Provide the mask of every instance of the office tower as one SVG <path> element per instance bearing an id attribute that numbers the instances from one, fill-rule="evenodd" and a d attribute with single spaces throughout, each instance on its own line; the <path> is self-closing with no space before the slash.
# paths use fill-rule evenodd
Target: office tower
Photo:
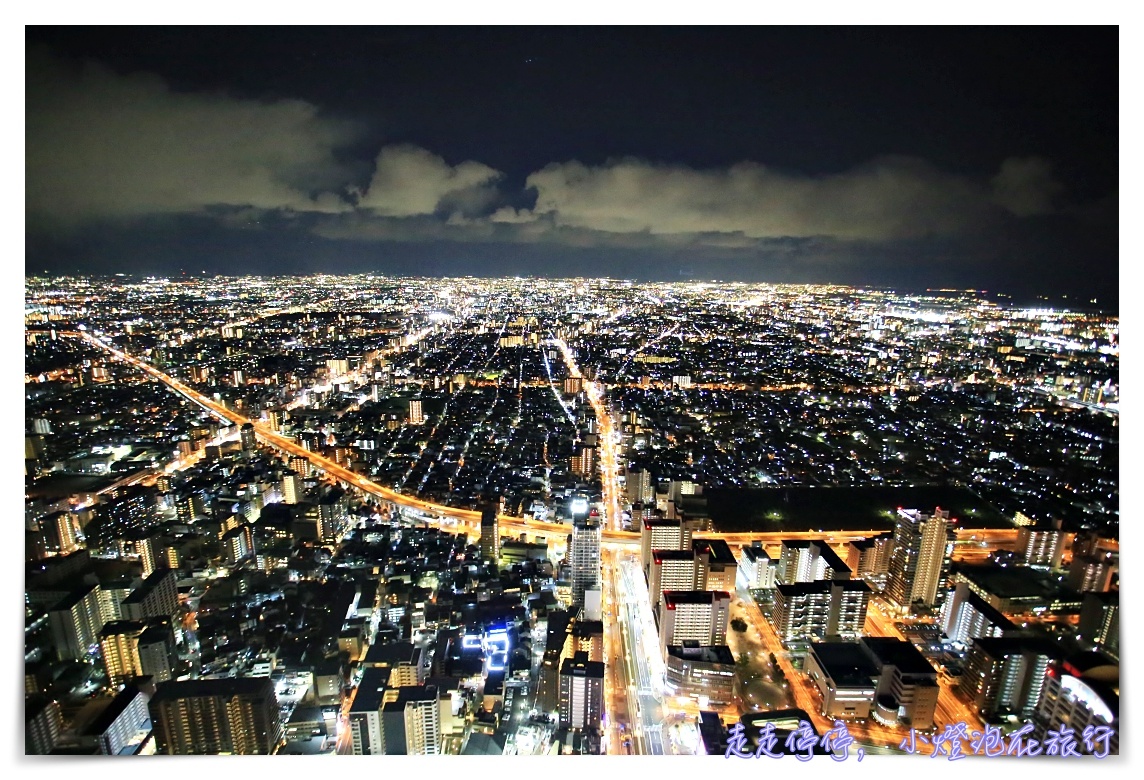
<path id="1" fill-rule="evenodd" d="M 252 423 L 244 423 L 240 429 L 240 438 L 241 448 L 244 453 L 250 453 L 255 451 L 257 444 L 256 433 Z"/>
<path id="2" fill-rule="evenodd" d="M 1077 629 L 1079 638 L 1083 641 L 1089 643 L 1114 658 L 1119 659 L 1119 590 L 1108 592 L 1087 592 L 1083 600 Z"/>
<path id="3" fill-rule="evenodd" d="M 942 608 L 941 623 L 943 632 L 951 641 L 966 644 L 977 637 L 999 637 L 1018 628 L 1009 619 L 971 590 L 967 582 L 959 581 L 955 587 L 946 598 Z"/>
<path id="4" fill-rule="evenodd" d="M 979 714 L 986 719 L 1012 714 L 1027 720 L 1033 713 L 1041 696 L 1050 663 L 1062 657 L 1054 642 L 1030 637 L 1008 636 L 1004 637 L 980 637 L 972 639 L 962 674 L 957 681 L 959 689 Z"/>
<path id="5" fill-rule="evenodd" d="M 495 505 L 486 505 L 481 511 L 480 541 L 479 545 L 481 560 L 496 563 L 500 560 L 500 540 L 497 510 Z"/>
<path id="6" fill-rule="evenodd" d="M 574 521 L 570 554 L 572 570 L 572 603 L 582 606 L 586 587 L 599 583 L 600 573 L 600 556 L 601 526 L 596 518 L 590 517 Z"/>
<path id="7" fill-rule="evenodd" d="M 578 652 L 562 662 L 560 672 L 559 723 L 562 728 L 585 729 L 599 729 L 603 711 L 603 682 L 605 666 L 602 662 L 590 661 L 586 652 Z"/>
<path id="8" fill-rule="evenodd" d="M 176 575 L 173 570 L 165 567 L 156 570 L 122 602 L 121 609 L 123 619 L 139 621 L 154 617 L 170 618 L 177 613 L 179 607 Z"/>
<path id="9" fill-rule="evenodd" d="M 1018 529 L 1015 553 L 1027 566 L 1047 566 L 1054 570 L 1060 568 L 1062 556 L 1068 539 L 1072 535 L 1060 529 L 1058 522 L 1057 527 L 1025 526 Z"/>
<path id="10" fill-rule="evenodd" d="M 656 519 L 644 520 L 641 526 L 641 561 L 645 577 L 649 576 L 653 550 L 691 550 L 693 534 L 697 527 L 697 523 L 682 520 L 678 519 Z"/>
<path id="11" fill-rule="evenodd" d="M 756 545 L 742 547 L 739 568 L 741 578 L 748 589 L 769 589 L 775 587 L 777 578 L 777 562 L 769 557 L 760 543 Z"/>
<path id="12" fill-rule="evenodd" d="M 945 593 L 944 585 L 948 572 L 952 547 L 952 535 L 949 512 L 936 508 L 932 516 L 913 509 L 899 509 L 886 595 L 900 607 L 905 609 L 917 604 L 924 607 L 938 606 Z"/>
<path id="13" fill-rule="evenodd" d="M 413 399 L 409 401 L 408 422 L 413 425 L 421 425 L 424 421 L 424 415 L 422 409 L 422 401 L 418 399 Z"/>
<path id="14" fill-rule="evenodd" d="M 725 644 L 730 608 L 731 594 L 723 591 L 666 591 L 663 595 L 658 612 L 661 656 L 666 656 L 666 648 L 671 645 L 683 645 L 685 640 L 693 640 L 704 646 Z"/>
<path id="15" fill-rule="evenodd" d="M 248 755 L 270 754 L 275 751 L 282 737 L 283 731 L 273 683 L 270 677 L 253 678 L 205 679 L 162 682 L 148 705 L 159 752 L 168 755 L 225 754 Z"/>
<path id="16" fill-rule="evenodd" d="M 1113 575 L 1118 571 L 1118 559 L 1110 553 L 1098 554 L 1089 554 L 1075 555 L 1069 567 L 1066 584 L 1070 589 L 1081 592 L 1097 591 L 1101 592 L 1111 590 Z"/>
<path id="17" fill-rule="evenodd" d="M 63 726 L 59 703 L 44 696 L 36 695 L 25 698 L 25 755 L 47 755 L 59 741 Z"/>
<path id="18" fill-rule="evenodd" d="M 565 395 L 575 395 L 582 391 L 582 377 L 566 377 L 563 384 L 563 391 Z"/>
<path id="19" fill-rule="evenodd" d="M 1111 755 L 1118 755 L 1120 730 L 1119 715 L 1119 667 L 1094 654 L 1052 662 L 1047 671 L 1044 688 L 1033 717 L 1037 727 L 1035 733 L 1043 742 L 1046 733 L 1067 726 L 1077 735 L 1082 735 L 1087 727 L 1112 729 L 1108 747 Z M 1103 750 L 1098 741 L 1098 748 Z"/>
<path id="20" fill-rule="evenodd" d="M 862 580 L 817 581 L 791 584 L 780 583 L 776 585 L 773 602 L 767 618 L 780 638 L 785 642 L 806 638 L 824 638 L 832 636 L 859 636 L 863 631 L 871 592 L 869 586 Z"/>
<path id="21" fill-rule="evenodd" d="M 696 589 L 735 591 L 738 567 L 737 561 L 728 544 L 723 539 L 705 539 L 692 541 L 692 550 L 696 558 Z"/>
<path id="22" fill-rule="evenodd" d="M 441 753 L 440 711 L 437 685 L 409 686 L 387 689 L 382 707 L 382 728 L 386 755 L 437 755 Z"/>
<path id="23" fill-rule="evenodd" d="M 66 596 L 48 611 L 50 629 L 55 650 L 59 660 L 80 660 L 86 657 L 89 651 L 99 640 L 99 635 L 104 623 L 99 603 L 100 589 L 99 584 L 85 584 Z"/>
<path id="24" fill-rule="evenodd" d="M 886 533 L 881 535 L 849 543 L 847 547 L 847 566 L 851 569 L 853 577 L 859 577 L 867 581 L 875 592 L 885 591 L 889 574 L 889 568 L 893 545 L 893 533 Z"/>
<path id="25" fill-rule="evenodd" d="M 648 591 L 650 603 L 654 612 L 661 602 L 664 591 L 689 591 L 701 589 L 698 584 L 698 561 L 692 550 L 670 550 L 658 549 L 652 551 L 652 560 L 648 578 Z"/>

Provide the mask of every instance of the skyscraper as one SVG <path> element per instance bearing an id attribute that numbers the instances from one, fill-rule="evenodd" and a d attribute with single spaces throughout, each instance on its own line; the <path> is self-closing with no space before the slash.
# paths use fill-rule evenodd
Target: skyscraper
<path id="1" fill-rule="evenodd" d="M 938 606 L 945 593 L 944 582 L 947 576 L 952 548 L 952 535 L 949 512 L 936 508 L 932 516 L 913 509 L 899 509 L 887 588 L 887 596 L 903 609 L 915 604 L 927 607 Z"/>
<path id="2" fill-rule="evenodd" d="M 583 605 L 585 588 L 599 582 L 600 572 L 600 555 L 601 527 L 597 518 L 590 517 L 574 521 L 570 554 L 572 573 L 572 604 Z"/>

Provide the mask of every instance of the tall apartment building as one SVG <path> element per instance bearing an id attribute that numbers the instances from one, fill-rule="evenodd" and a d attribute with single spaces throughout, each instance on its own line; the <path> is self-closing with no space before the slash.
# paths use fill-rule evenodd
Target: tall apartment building
<path id="1" fill-rule="evenodd" d="M 597 518 L 590 517 L 574 520 L 570 553 L 572 576 L 572 604 L 583 605 L 585 589 L 600 582 L 600 557 L 601 527 Z"/>
<path id="2" fill-rule="evenodd" d="M 847 565 L 850 569 L 853 577 L 858 577 L 866 580 L 874 591 L 879 593 L 885 590 L 889 574 L 889 569 L 893 546 L 893 533 L 887 533 L 877 536 L 850 542 L 847 547 Z"/>
<path id="3" fill-rule="evenodd" d="M 869 586 L 862 580 L 817 581 L 790 584 L 780 583 L 775 588 L 774 599 L 767 617 L 779 637 L 785 642 L 801 639 L 847 636 L 855 637 L 862 635 L 871 592 Z"/>
<path id="4" fill-rule="evenodd" d="M 288 504 L 295 504 L 300 502 L 304 497 L 304 488 L 301 475 L 294 471 L 289 471 L 282 477 L 282 493 L 284 502 Z"/>
<path id="5" fill-rule="evenodd" d="M 851 575 L 850 567 L 824 542 L 791 540 L 784 540 L 781 544 L 781 549 L 778 567 L 778 578 L 780 582 L 790 584 L 820 580 L 849 579 Z"/>
<path id="6" fill-rule="evenodd" d="M 652 551 L 651 565 L 648 574 L 648 591 L 652 610 L 657 610 L 665 591 L 683 591 L 702 590 L 698 583 L 700 577 L 698 560 L 691 550 L 656 549 Z"/>
<path id="7" fill-rule="evenodd" d="M 100 588 L 98 584 L 88 583 L 73 591 L 48 610 L 49 624 L 54 647 L 59 660 L 79 660 L 84 658 L 92 647 L 99 642 L 99 634 L 104 624 L 100 604 Z"/>
<path id="8" fill-rule="evenodd" d="M 144 620 L 154 617 L 170 618 L 178 612 L 179 604 L 178 600 L 177 579 L 175 572 L 165 567 L 156 570 L 122 602 L 121 608 L 122 618 L 130 620 Z"/>
<path id="9" fill-rule="evenodd" d="M 487 561 L 498 562 L 500 557 L 500 543 L 499 526 L 496 505 L 489 505 L 482 508 L 481 513 L 479 547 L 481 559 Z"/>
<path id="10" fill-rule="evenodd" d="M 308 478 L 311 474 L 311 466 L 310 462 L 305 456 L 295 455 L 288 459 L 289 468 L 296 473 L 303 479 Z"/>
<path id="11" fill-rule="evenodd" d="M 386 752 L 382 728 L 382 708 L 390 670 L 377 667 L 367 667 L 363 672 L 347 718 L 351 736 L 352 755 L 382 755 Z"/>
<path id="12" fill-rule="evenodd" d="M 677 519 L 658 519 L 644 520 L 641 526 L 641 561 L 645 577 L 649 576 L 653 550 L 691 550 L 693 533 L 697 528 L 698 523 Z"/>
<path id="13" fill-rule="evenodd" d="M 890 570 L 886 595 L 904 610 L 914 604 L 928 607 L 938 606 L 945 593 L 944 583 L 948 575 L 953 538 L 949 512 L 937 507 L 931 516 L 914 509 L 899 509 L 890 564 Z"/>
<path id="14" fill-rule="evenodd" d="M 263 755 L 275 752 L 283 734 L 278 704 L 271 677 L 253 678 L 203 679 L 160 683 L 149 705 L 158 751 L 168 755 L 226 754 L 245 755 Z"/>
<path id="15" fill-rule="evenodd" d="M 601 662 L 590 661 L 586 652 L 577 652 L 570 658 L 565 659 L 561 666 L 560 675 L 559 723 L 562 728 L 585 729 L 599 729 L 603 713 L 603 682 L 605 665 Z"/>
<path id="16" fill-rule="evenodd" d="M 422 402 L 418 399 L 413 399 L 409 401 L 409 407 L 408 422 L 413 425 L 421 425 L 424 421 L 424 415 L 422 409 Z"/>
<path id="17" fill-rule="evenodd" d="M 440 709 L 437 686 L 432 685 L 391 688 L 386 691 L 381 712 L 385 755 L 439 755 L 441 751 L 441 736 Z"/>
<path id="18" fill-rule="evenodd" d="M 1028 566 L 1047 566 L 1054 570 L 1061 568 L 1061 560 L 1069 539 L 1073 535 L 1058 528 L 1041 526 L 1025 526 L 1018 529 L 1015 553 Z"/>
<path id="19" fill-rule="evenodd" d="M 704 539 L 692 541 L 692 547 L 697 563 L 697 589 L 735 591 L 737 578 L 738 562 L 728 544 L 723 539 Z"/>
<path id="20" fill-rule="evenodd" d="M 979 637 L 999 637 L 1018 629 L 1009 619 L 971 590 L 967 582 L 959 581 L 946 598 L 942 608 L 941 619 L 942 631 L 951 641 L 966 644 Z"/>
<path id="21" fill-rule="evenodd" d="M 1115 658 L 1119 659 L 1119 591 L 1093 592 L 1086 593 L 1083 600 L 1077 629 L 1079 638 Z"/>
<path id="22" fill-rule="evenodd" d="M 959 690 L 971 702 L 971 706 L 985 719 L 1012 714 L 1027 720 L 1034 712 L 1043 690 L 1050 663 L 1061 659 L 1061 654 L 1055 643 L 1047 640 L 1016 636 L 974 638 L 967 654 L 963 672 L 958 681 Z"/>
<path id="23" fill-rule="evenodd" d="M 1070 589 L 1081 592 L 1098 591 L 1102 592 L 1110 590 L 1113 576 L 1118 571 L 1118 558 L 1110 553 L 1074 555 L 1069 568 L 1066 584 Z"/>
<path id="24" fill-rule="evenodd" d="M 765 551 L 761 544 L 757 546 L 742 546 L 738 569 L 741 578 L 748 589 L 769 589 L 774 588 L 777 582 L 777 561 L 771 559 Z"/>
<path id="25" fill-rule="evenodd" d="M 666 657 L 666 647 L 673 645 L 683 645 L 685 640 L 695 640 L 700 646 L 725 645 L 730 612 L 731 594 L 724 591 L 665 591 L 658 610 L 661 657 Z"/>
<path id="26" fill-rule="evenodd" d="M 655 498 L 654 486 L 652 485 L 650 472 L 645 469 L 627 469 L 625 477 L 625 490 L 628 503 L 634 504 L 639 503 L 654 502 Z"/>
<path id="27" fill-rule="evenodd" d="M 250 454 L 255 451 L 257 447 L 257 439 L 255 430 L 252 423 L 244 423 L 240 429 L 240 443 L 242 452 Z"/>
<path id="28" fill-rule="evenodd" d="M 25 697 L 25 755 L 47 755 L 59 742 L 63 729 L 61 711 L 58 702 L 41 695 Z"/>
<path id="29" fill-rule="evenodd" d="M 109 682 L 113 688 L 125 683 L 138 676 L 150 675 L 156 683 L 168 681 L 172 678 L 173 645 L 170 624 L 147 625 L 137 621 L 116 621 L 105 624 L 100 636 L 101 653 Z"/>

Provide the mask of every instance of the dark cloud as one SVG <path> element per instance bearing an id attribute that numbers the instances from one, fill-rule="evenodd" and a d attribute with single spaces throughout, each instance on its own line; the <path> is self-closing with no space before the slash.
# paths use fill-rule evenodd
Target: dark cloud
<path id="1" fill-rule="evenodd" d="M 355 169 L 336 159 L 335 150 L 354 139 L 359 129 L 349 123 L 322 117 L 317 107 L 295 99 L 270 102 L 234 99 L 223 94 L 177 93 L 157 76 L 145 74 L 120 75 L 93 61 L 77 65 L 61 60 L 42 48 L 31 48 L 27 55 L 26 198 L 29 218 L 52 226 L 81 223 L 94 219 L 136 217 L 149 214 L 198 212 L 216 206 L 332 212 L 350 208 L 343 191 Z"/>

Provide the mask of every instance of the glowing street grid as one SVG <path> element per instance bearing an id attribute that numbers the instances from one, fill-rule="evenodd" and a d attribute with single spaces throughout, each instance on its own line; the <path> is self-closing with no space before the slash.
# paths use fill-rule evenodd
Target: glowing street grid
<path id="1" fill-rule="evenodd" d="M 301 278 L 29 278 L 26 302 L 26 708 L 28 752 L 547 755 L 579 753 L 801 757 L 941 752 L 948 756 L 1118 754 L 1118 320 L 1091 312 L 1011 307 L 972 290 L 909 295 L 842 287 L 575 280 L 390 278 L 364 275 Z"/>

